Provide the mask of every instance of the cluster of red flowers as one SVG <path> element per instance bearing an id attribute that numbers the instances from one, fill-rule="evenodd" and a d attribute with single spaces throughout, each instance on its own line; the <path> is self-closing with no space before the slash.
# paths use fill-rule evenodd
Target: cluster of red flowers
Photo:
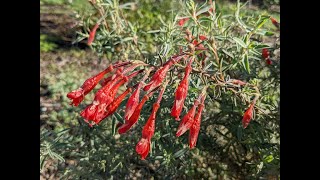
<path id="1" fill-rule="evenodd" d="M 191 53 L 185 53 L 180 50 L 180 54 L 173 56 L 159 68 L 152 67 L 140 61 L 135 61 L 117 62 L 108 66 L 105 70 L 86 80 L 80 88 L 67 94 L 67 97 L 72 100 L 71 105 L 78 106 L 83 100 L 86 95 L 90 92 L 100 83 L 101 87 L 96 93 L 94 99 L 80 114 L 89 126 L 97 125 L 102 121 L 114 113 L 125 99 L 128 94 L 131 94 L 126 103 L 124 114 L 124 122 L 117 125 L 119 135 L 125 133 L 133 127 L 138 121 L 144 105 L 153 95 L 156 91 L 160 91 L 156 101 L 153 105 L 152 111 L 142 130 L 142 136 L 136 147 L 136 151 L 141 157 L 141 159 L 145 159 L 150 151 L 151 140 L 154 134 L 155 128 L 156 114 L 159 109 L 162 98 L 168 82 L 166 78 L 167 73 L 173 65 L 183 59 L 187 61 L 183 78 L 180 82 L 175 92 L 174 100 L 170 115 L 177 121 L 180 121 L 180 116 L 186 99 L 188 94 L 190 73 L 192 72 L 192 67 L 195 57 L 202 61 L 202 65 L 204 68 L 204 63 L 207 58 L 203 42 L 208 39 L 205 35 L 201 35 L 194 37 L 188 29 L 184 30 L 186 34 L 185 38 L 189 43 L 188 47 Z M 177 138 L 189 130 L 189 147 L 193 149 L 196 145 L 200 128 L 202 111 L 205 107 L 204 103 L 206 98 L 206 90 L 208 86 L 205 86 L 192 106 L 182 118 L 176 133 Z M 252 103 L 249 108 L 244 114 L 242 122 L 245 129 L 251 120 L 254 103 Z M 128 87 L 122 93 L 119 89 L 130 81 L 139 74 L 144 74 L 137 84 Z M 97 23 L 90 32 L 88 40 L 88 46 L 94 41 L 95 35 L 100 23 Z M 262 56 L 271 64 L 268 49 L 263 49 Z M 238 85 L 246 85 L 246 83 L 239 80 L 234 79 L 231 83 Z M 190 18 L 184 18 L 177 23 L 182 27 Z M 196 56 L 190 55 L 195 51 L 199 51 Z M 142 90 L 145 92 L 141 99 L 140 96 Z M 142 66 L 145 68 L 138 70 L 134 70 Z M 213 5 L 208 11 L 213 12 Z M 112 74 L 104 78 L 108 73 Z M 150 74 L 153 76 L 149 79 Z M 146 83 L 145 81 L 150 80 Z"/>

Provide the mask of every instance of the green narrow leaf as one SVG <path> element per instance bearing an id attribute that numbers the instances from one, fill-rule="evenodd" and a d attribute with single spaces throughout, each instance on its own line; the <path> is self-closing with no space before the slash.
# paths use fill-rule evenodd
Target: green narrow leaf
<path id="1" fill-rule="evenodd" d="M 116 120 L 122 123 L 123 125 L 124 121 L 124 120 L 116 111 L 113 115 L 115 116 Z"/>
<path id="2" fill-rule="evenodd" d="M 60 155 L 54 152 L 51 152 L 54 157 L 62 162 L 65 162 L 64 158 Z"/>
<path id="3" fill-rule="evenodd" d="M 185 149 L 182 149 L 173 154 L 173 157 L 176 158 L 177 158 L 185 154 L 188 150 L 188 148 L 183 148 Z"/>
<path id="4" fill-rule="evenodd" d="M 244 41 L 236 37 L 231 38 L 237 43 L 244 48 L 247 48 L 247 46 Z"/>
<path id="5" fill-rule="evenodd" d="M 248 54 L 246 54 L 243 56 L 242 63 L 246 71 L 250 74 L 250 67 L 248 58 Z"/>
<path id="6" fill-rule="evenodd" d="M 116 120 L 112 115 L 112 136 L 114 136 L 116 132 Z"/>
<path id="7" fill-rule="evenodd" d="M 43 169 L 45 160 L 46 160 L 47 155 L 43 156 L 40 156 L 40 171 Z"/>
<path id="8" fill-rule="evenodd" d="M 210 8 L 210 6 L 206 6 L 208 7 L 203 8 L 196 13 L 196 17 L 197 16 L 203 13 L 208 12 L 208 11 Z"/>
<path id="9" fill-rule="evenodd" d="M 230 53 L 227 51 L 223 49 L 222 48 L 222 52 L 231 57 L 232 58 L 234 58 L 234 56 Z"/>

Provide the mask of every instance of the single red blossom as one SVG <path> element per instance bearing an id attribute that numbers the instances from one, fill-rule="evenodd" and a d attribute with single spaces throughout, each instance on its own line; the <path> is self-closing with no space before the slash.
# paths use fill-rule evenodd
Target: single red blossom
<path id="1" fill-rule="evenodd" d="M 272 23 L 275 27 L 279 29 L 280 26 L 279 23 L 275 18 L 271 17 L 270 18 L 270 19 Z"/>
<path id="2" fill-rule="evenodd" d="M 204 94 L 201 99 L 201 103 L 199 104 L 197 112 L 194 119 L 193 123 L 190 128 L 189 137 L 189 146 L 191 150 L 194 146 L 195 147 L 198 137 L 199 131 L 200 131 L 201 117 L 201 116 L 204 106 L 204 102 L 206 97 Z"/>
<path id="3" fill-rule="evenodd" d="M 139 98 L 141 87 L 140 82 L 139 84 L 135 90 L 129 98 L 127 102 L 125 112 L 125 116 L 124 118 L 127 122 L 133 113 L 136 107 L 138 106 L 139 102 Z"/>
<path id="4" fill-rule="evenodd" d="M 193 123 L 194 118 L 196 109 L 199 104 L 199 100 L 197 99 L 192 107 L 182 119 L 181 123 L 179 125 L 176 135 L 176 137 L 178 137 L 185 133 L 191 126 Z"/>
<path id="5" fill-rule="evenodd" d="M 142 138 L 139 142 L 136 147 L 136 152 L 141 155 L 141 159 L 143 160 L 148 155 L 150 148 L 151 147 L 147 147 L 150 145 L 152 136 L 154 135 L 155 127 L 155 122 L 156 114 L 158 110 L 160 107 L 160 102 L 161 102 L 164 91 L 168 82 L 167 80 L 166 83 L 163 85 L 158 97 L 157 101 L 153 104 L 153 108 L 150 116 L 147 121 L 147 122 L 143 128 L 142 133 Z"/>
<path id="6" fill-rule="evenodd" d="M 170 67 L 173 63 L 170 61 L 171 62 L 165 65 L 161 68 L 157 70 L 153 76 L 150 81 L 143 89 L 145 91 L 147 91 L 152 90 L 160 85 L 166 76 L 166 74 Z"/>
<path id="7" fill-rule="evenodd" d="M 142 138 L 147 138 L 145 139 L 151 140 L 152 136 L 154 135 L 155 127 L 155 121 L 157 110 L 159 109 L 160 105 L 158 103 L 154 103 L 153 106 L 153 108 L 150 116 L 147 121 L 147 122 L 143 128 L 142 133 Z"/>
<path id="8" fill-rule="evenodd" d="M 113 70 L 113 65 L 111 65 L 103 71 L 92 77 L 86 80 L 80 88 L 76 90 L 72 91 L 67 94 L 67 97 L 72 100 L 71 105 L 78 106 L 83 100 L 85 95 L 87 95 L 98 83 L 103 77 L 106 74 Z"/>
<path id="9" fill-rule="evenodd" d="M 99 27 L 100 24 L 99 23 L 95 24 L 95 25 L 91 31 L 90 31 L 88 40 L 87 44 L 90 45 L 91 45 L 94 40 L 96 32 Z"/>
<path id="10" fill-rule="evenodd" d="M 268 49 L 267 48 L 263 48 L 262 51 L 262 57 L 266 59 L 269 58 L 269 54 L 270 56 Z"/>
<path id="11" fill-rule="evenodd" d="M 138 143 L 136 146 L 136 152 L 141 155 L 141 159 L 144 160 L 148 154 L 150 150 L 150 141 L 148 139 L 142 138 Z"/>
<path id="12" fill-rule="evenodd" d="M 207 37 L 203 35 L 199 35 L 199 39 L 202 41 L 206 40 L 207 38 Z"/>
<path id="13" fill-rule="evenodd" d="M 171 116 L 173 116 L 176 120 L 180 120 L 180 118 L 179 117 L 183 107 L 185 99 L 186 99 L 188 91 L 188 80 L 190 73 L 192 70 L 191 63 L 192 65 L 193 59 L 192 57 L 185 69 L 185 75 L 181 82 L 179 84 L 177 89 L 175 93 L 175 98 L 173 106 L 171 110 Z"/>
<path id="14" fill-rule="evenodd" d="M 178 23 L 178 25 L 182 27 L 189 19 L 190 18 L 182 18 L 184 19 L 180 19 Z"/>
<path id="15" fill-rule="evenodd" d="M 151 91 L 157 87 L 161 85 L 162 82 L 166 76 L 166 74 L 170 67 L 175 63 L 176 63 L 184 57 L 184 55 L 178 55 L 170 58 L 167 62 L 163 64 L 163 67 L 162 67 L 156 71 L 154 75 L 152 77 L 148 84 L 142 89 L 145 91 Z"/>
<path id="16" fill-rule="evenodd" d="M 249 107 L 246 111 L 243 116 L 242 122 L 243 126 L 243 128 L 246 128 L 250 122 L 252 118 L 253 114 L 254 103 L 255 102 L 251 103 Z"/>
<path id="17" fill-rule="evenodd" d="M 139 119 L 142 108 L 146 101 L 153 95 L 154 91 L 151 91 L 151 92 L 145 95 L 142 99 L 138 105 L 135 109 L 134 113 L 131 116 L 128 121 L 124 122 L 126 123 L 122 125 L 118 130 L 119 134 L 122 134 L 128 131 L 138 120 Z"/>
<path id="18" fill-rule="evenodd" d="M 266 58 L 266 62 L 269 66 L 270 64 L 271 66 L 272 62 L 269 57 L 267 60 Z"/>

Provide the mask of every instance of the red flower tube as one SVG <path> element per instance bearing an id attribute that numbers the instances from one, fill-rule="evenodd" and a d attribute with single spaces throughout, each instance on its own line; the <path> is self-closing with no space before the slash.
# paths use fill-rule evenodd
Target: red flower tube
<path id="1" fill-rule="evenodd" d="M 253 114 L 254 102 L 252 102 L 249 107 L 246 111 L 243 116 L 242 123 L 243 124 L 243 128 L 246 128 L 249 124 L 252 118 Z"/>
<path id="2" fill-rule="evenodd" d="M 91 31 L 90 31 L 88 40 L 87 44 L 90 45 L 91 45 L 94 40 L 96 32 L 96 31 L 99 27 L 99 23 L 95 24 L 95 25 Z"/>
<path id="3" fill-rule="evenodd" d="M 193 59 L 194 58 L 191 58 L 188 64 L 185 69 L 185 75 L 183 79 L 180 83 L 175 93 L 175 98 L 173 106 L 171 112 L 171 116 L 173 116 L 176 120 L 180 120 L 180 118 L 179 117 L 183 107 L 185 99 L 186 99 L 188 91 L 188 79 L 189 75 L 192 70 L 191 63 L 192 65 Z"/>
<path id="4" fill-rule="evenodd" d="M 148 78 L 149 74 L 153 68 L 152 66 L 146 73 L 143 78 L 139 83 L 136 89 L 135 90 L 129 98 L 127 102 L 125 110 L 125 114 L 124 118 L 127 122 L 133 113 L 136 107 L 138 106 L 139 102 L 140 91 L 142 87 L 142 85 L 147 78 Z"/>
<path id="5" fill-rule="evenodd" d="M 150 91 L 154 89 L 160 85 L 166 76 L 166 74 L 169 69 L 172 65 L 180 60 L 184 56 L 175 56 L 177 57 L 172 57 L 170 60 L 165 63 L 164 63 L 163 67 L 157 70 L 151 79 L 149 83 L 145 86 L 143 90 L 146 91 Z"/>
<path id="6" fill-rule="evenodd" d="M 159 94 L 157 101 L 153 104 L 153 108 L 150 116 L 147 121 L 147 122 L 143 128 L 142 134 L 142 138 L 136 146 L 136 152 L 141 155 L 141 159 L 143 160 L 148 155 L 150 147 L 147 146 L 150 146 L 151 139 L 154 134 L 155 128 L 155 122 L 156 114 L 160 106 L 160 102 L 161 102 L 164 91 L 168 82 L 167 80 L 166 82 L 163 86 Z"/>
<path id="7" fill-rule="evenodd" d="M 136 146 L 136 152 L 141 155 L 141 159 L 144 160 L 148 154 L 150 150 L 150 140 L 143 138 L 138 142 L 138 144 Z"/>
<path id="8" fill-rule="evenodd" d="M 119 134 L 122 134 L 128 131 L 138 120 L 139 119 L 142 108 L 146 101 L 153 95 L 154 91 L 151 91 L 151 92 L 145 95 L 140 102 L 136 108 L 134 112 L 131 116 L 128 121 L 124 122 L 126 123 L 124 124 L 120 127 L 119 128 L 118 130 Z"/>
<path id="9" fill-rule="evenodd" d="M 270 19 L 272 23 L 275 27 L 279 29 L 280 25 L 279 27 L 279 24 L 275 18 L 271 17 L 270 18 Z"/>
<path id="10" fill-rule="evenodd" d="M 102 117 L 100 121 L 94 122 L 97 124 L 99 124 L 101 121 L 102 120 L 106 118 L 112 114 L 116 111 L 120 104 L 126 96 L 126 95 L 132 91 L 132 88 L 128 88 L 127 90 L 120 95 L 111 103 L 107 106 L 105 110 L 106 112 L 104 116 L 105 117 Z"/>
<path id="11" fill-rule="evenodd" d="M 201 103 L 199 104 L 197 112 L 195 116 L 194 121 L 190 128 L 189 137 L 189 146 L 191 150 L 194 146 L 195 147 L 198 137 L 199 131 L 200 131 L 201 117 L 201 116 L 204 106 L 204 102 L 206 97 L 204 94 L 201 99 Z"/>
<path id="12" fill-rule="evenodd" d="M 179 125 L 176 135 L 176 137 L 178 137 L 185 133 L 191 126 L 193 123 L 194 118 L 196 109 L 199 103 L 199 100 L 197 99 L 192 107 L 188 112 L 182 119 L 181 123 Z"/>
<path id="13" fill-rule="evenodd" d="M 178 25 L 182 27 L 189 19 L 190 18 L 182 18 L 184 19 L 180 19 L 178 23 Z"/>
<path id="14" fill-rule="evenodd" d="M 263 48 L 262 51 L 262 57 L 266 59 L 269 58 L 269 52 L 267 48 Z"/>
<path id="15" fill-rule="evenodd" d="M 203 35 L 199 35 L 199 39 L 203 41 L 207 39 L 207 37 Z"/>
<path id="16" fill-rule="evenodd" d="M 92 77 L 86 80 L 80 88 L 76 90 L 72 91 L 67 94 L 67 97 L 72 100 L 71 105 L 78 106 L 83 100 L 85 95 L 89 93 L 98 83 L 103 77 L 106 74 L 113 70 L 113 65 L 111 65 L 103 71 Z"/>

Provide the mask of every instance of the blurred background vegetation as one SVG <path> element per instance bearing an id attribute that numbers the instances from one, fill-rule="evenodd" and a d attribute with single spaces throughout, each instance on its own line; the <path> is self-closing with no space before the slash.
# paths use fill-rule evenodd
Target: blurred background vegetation
<path id="1" fill-rule="evenodd" d="M 156 154 L 151 153 L 151 157 L 145 161 L 141 161 L 135 152 L 135 146 L 140 136 L 131 132 L 129 136 L 122 137 L 114 133 L 114 121 L 108 121 L 93 129 L 86 126 L 79 115 L 79 111 L 95 96 L 91 93 L 79 107 L 71 107 L 65 94 L 75 89 L 87 78 L 103 69 L 109 63 L 110 56 L 93 52 L 91 48 L 87 46 L 85 40 L 74 42 L 78 37 L 76 32 L 81 30 L 79 25 L 84 21 L 83 16 L 88 16 L 94 12 L 87 0 L 40 0 L 40 63 L 41 67 L 40 80 L 40 119 L 41 141 L 40 164 L 41 168 L 40 175 L 41 179 L 162 179 L 258 179 L 278 179 L 280 175 L 279 146 L 279 85 L 280 81 L 279 73 L 276 69 L 268 70 L 264 69 L 260 71 L 268 71 L 259 77 L 269 96 L 264 99 L 273 103 L 274 111 L 270 118 L 277 122 L 277 126 L 268 129 L 272 137 L 265 130 L 262 124 L 252 121 L 251 134 L 246 134 L 239 129 L 238 123 L 241 119 L 241 114 L 218 104 L 212 107 L 207 108 L 205 121 L 203 122 L 199 137 L 199 145 L 191 152 L 185 145 L 177 149 L 162 146 L 162 151 Z M 146 30 L 152 30 L 161 28 L 161 19 L 165 21 L 170 17 L 169 9 L 179 4 L 175 3 L 170 0 L 136 0 L 135 6 L 131 6 L 132 13 L 127 14 L 127 18 L 130 22 L 134 20 Z M 280 19 L 279 0 L 251 0 L 240 12 L 249 17 L 254 15 L 267 14 Z M 215 2 L 222 15 L 233 15 L 236 9 L 236 0 L 225 1 L 220 0 Z M 155 49 L 152 34 L 146 34 L 144 39 L 151 44 L 144 50 L 154 53 Z M 267 43 L 274 44 L 279 35 L 275 35 L 263 40 Z M 244 139 L 256 140 L 251 142 L 249 150 L 241 144 Z M 269 20 L 264 26 L 268 29 L 275 29 Z M 225 119 L 227 114 L 230 121 L 227 125 Z M 280 57 L 279 52 L 274 55 L 279 61 Z M 156 132 L 155 139 L 162 139 Z M 123 4 L 134 1 L 119 1 Z M 206 1 L 195 1 L 202 3 Z"/>

